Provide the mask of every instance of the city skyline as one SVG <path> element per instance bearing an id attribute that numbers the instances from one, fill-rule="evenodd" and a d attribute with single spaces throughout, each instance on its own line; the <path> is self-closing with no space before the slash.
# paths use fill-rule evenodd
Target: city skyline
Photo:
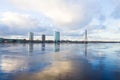
<path id="1" fill-rule="evenodd" d="M 49 36 L 46 38 L 54 40 L 53 35 L 55 31 L 58 31 L 62 34 L 61 39 L 70 40 L 83 40 L 84 38 L 84 32 L 86 28 L 88 31 L 88 36 L 89 40 L 115 40 L 120 41 L 120 15 L 120 10 L 119 12 L 120 4 L 120 0 L 89 0 L 91 1 L 85 0 L 29 0 L 6 0 L 2 1 L 2 0 L 0 2 L 0 37 L 7 38 L 23 38 L 27 37 L 28 32 L 34 32 L 36 37 L 37 37 L 36 40 L 40 35 L 44 34 Z"/>

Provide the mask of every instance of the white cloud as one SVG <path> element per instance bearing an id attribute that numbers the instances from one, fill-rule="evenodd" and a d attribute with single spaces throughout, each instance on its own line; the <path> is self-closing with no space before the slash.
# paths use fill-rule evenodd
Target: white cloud
<path id="1" fill-rule="evenodd" d="M 0 19 L 0 31 L 3 36 L 3 34 L 10 35 L 25 35 L 29 32 L 33 32 L 41 34 L 44 33 L 46 34 L 51 32 L 51 30 L 52 30 L 50 26 L 46 26 L 48 25 L 46 22 L 46 25 L 45 23 L 43 27 L 42 23 L 43 25 L 42 20 L 42 18 L 40 22 L 36 17 L 35 19 L 33 16 L 26 14 L 19 13 L 13 12 L 4 12 L 0 14 L 1 18 Z"/>
<path id="2" fill-rule="evenodd" d="M 94 14 L 95 16 L 94 12 L 95 14 L 98 10 L 98 6 L 97 1 L 93 0 L 89 1 L 78 0 L 74 1 L 76 0 L 12 0 L 12 3 L 17 6 L 21 8 L 26 10 L 30 10 L 38 12 L 42 13 L 41 12 L 52 19 L 57 23 L 55 24 L 63 25 L 67 26 L 74 25 L 86 22 L 86 18 L 87 20 L 88 21 Z"/>
<path id="3" fill-rule="evenodd" d="M 25 28 L 23 29 L 27 28 L 26 29 L 35 27 L 37 24 L 36 20 L 32 19 L 30 15 L 17 13 L 13 12 L 4 12 L 6 13 L 1 13 L 2 19 L 1 17 L 0 22 L 8 26 L 9 26 L 9 27 L 14 29 L 15 28 L 22 29 Z"/>

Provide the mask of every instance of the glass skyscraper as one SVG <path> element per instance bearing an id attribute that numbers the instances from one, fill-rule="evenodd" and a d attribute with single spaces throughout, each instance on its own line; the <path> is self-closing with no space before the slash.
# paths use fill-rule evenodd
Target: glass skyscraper
<path id="1" fill-rule="evenodd" d="M 45 43 L 45 35 L 43 33 L 42 38 L 42 43 Z"/>
<path id="2" fill-rule="evenodd" d="M 58 43 L 60 42 L 60 32 L 55 32 L 55 42 Z"/>
<path id="3" fill-rule="evenodd" d="M 32 41 L 33 41 L 34 37 L 34 34 L 31 32 L 29 32 L 29 40 Z"/>

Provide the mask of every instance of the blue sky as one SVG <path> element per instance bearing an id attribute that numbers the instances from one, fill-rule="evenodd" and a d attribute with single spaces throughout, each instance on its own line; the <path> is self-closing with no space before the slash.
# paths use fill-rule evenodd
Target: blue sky
<path id="1" fill-rule="evenodd" d="M 88 30 L 88 34 L 89 40 L 120 40 L 120 0 L 0 0 L 0 35 L 1 37 L 12 38 L 23 38 L 27 37 L 28 32 L 34 32 L 38 39 L 41 34 L 45 34 L 49 36 L 53 36 L 54 35 L 54 31 L 60 31 L 62 36 L 61 39 L 81 40 L 84 38 L 84 30 L 86 29 Z M 50 37 L 50 39 L 54 39 L 52 38 Z"/>

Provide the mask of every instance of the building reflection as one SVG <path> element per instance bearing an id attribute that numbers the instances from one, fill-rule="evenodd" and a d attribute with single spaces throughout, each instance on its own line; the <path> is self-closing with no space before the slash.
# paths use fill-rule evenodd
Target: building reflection
<path id="1" fill-rule="evenodd" d="M 28 53 L 32 53 L 34 49 L 34 47 L 33 43 L 29 43 L 28 46 Z"/>
<path id="2" fill-rule="evenodd" d="M 61 44 L 57 43 L 55 45 L 55 52 L 59 52 L 60 50 L 60 45 Z"/>
<path id="3" fill-rule="evenodd" d="M 41 46 L 41 51 L 45 51 L 45 43 L 42 43 Z"/>

